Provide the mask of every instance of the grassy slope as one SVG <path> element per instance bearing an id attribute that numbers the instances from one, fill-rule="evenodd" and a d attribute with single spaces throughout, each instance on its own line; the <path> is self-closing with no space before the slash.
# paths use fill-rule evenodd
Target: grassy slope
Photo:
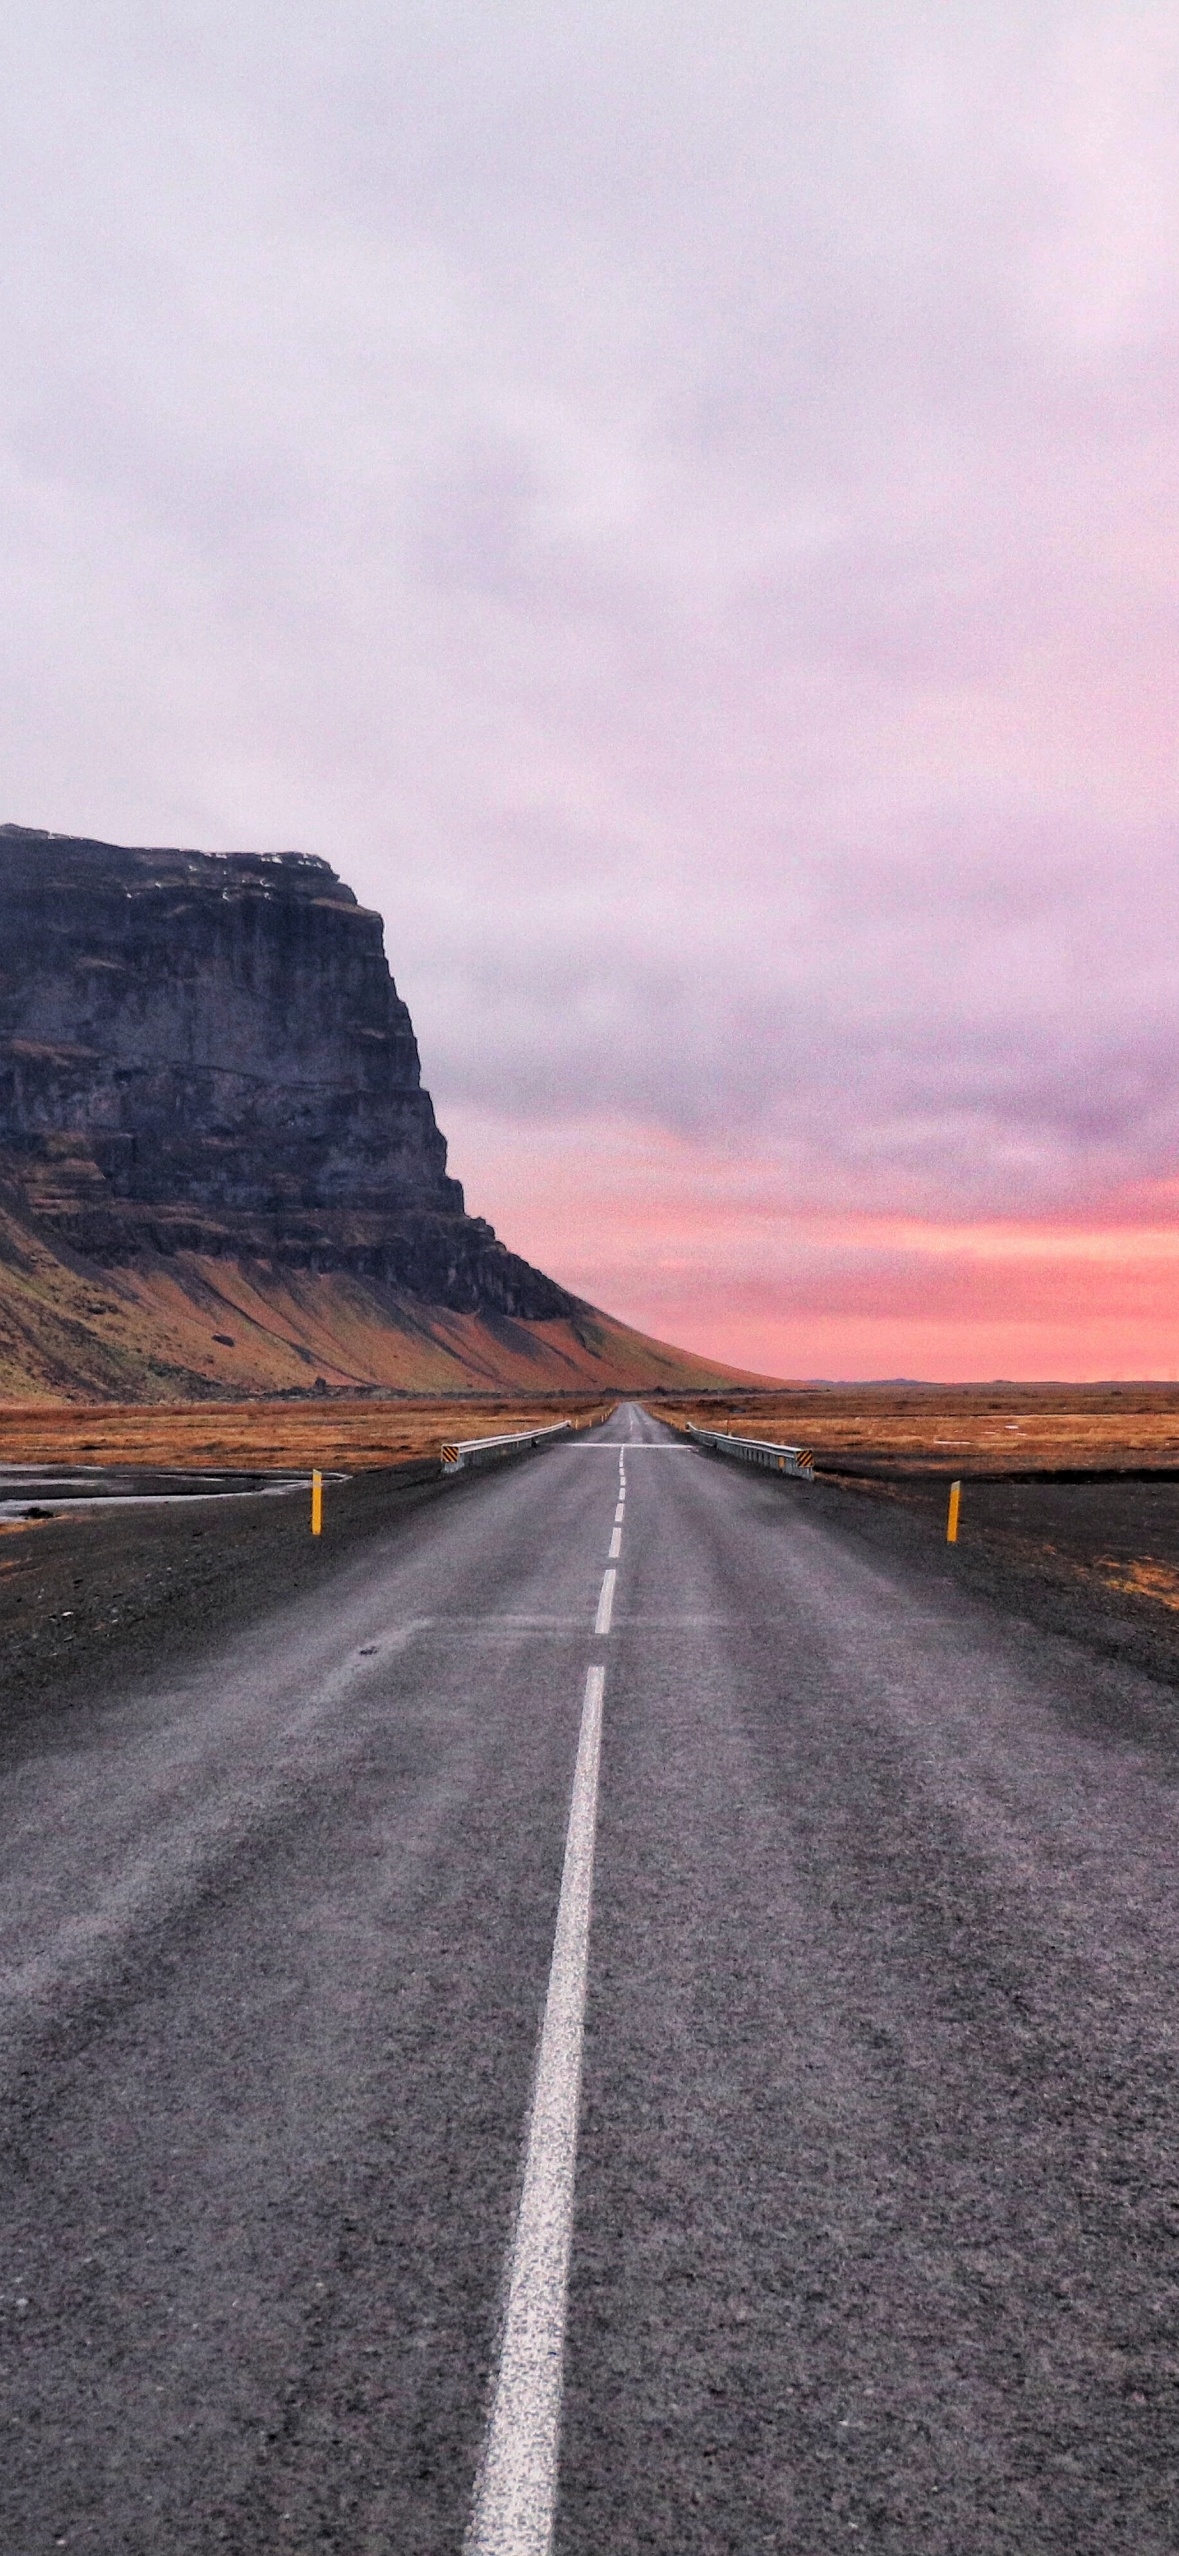
<path id="1" fill-rule="evenodd" d="M 98 1269 L 57 1246 L 9 1201 L 0 1205 L 0 1400 L 145 1402 L 223 1396 L 242 1399 L 309 1388 L 318 1378 L 335 1390 L 382 1387 L 413 1393 L 649 1391 L 661 1387 L 689 1392 L 740 1379 L 731 1371 L 646 1337 L 589 1307 L 570 1320 L 534 1323 L 428 1307 L 346 1274 L 303 1271 L 182 1254 L 143 1260 L 133 1268 Z"/>

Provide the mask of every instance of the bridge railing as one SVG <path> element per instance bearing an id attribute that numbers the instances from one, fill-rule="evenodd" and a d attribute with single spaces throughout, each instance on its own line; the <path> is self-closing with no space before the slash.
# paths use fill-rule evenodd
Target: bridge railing
<path id="1" fill-rule="evenodd" d="M 533 1448 L 548 1440 L 571 1431 L 573 1423 L 567 1419 L 539 1429 L 444 1443 L 441 1449 L 442 1469 L 444 1473 L 453 1473 L 468 1466 L 497 1461 Z"/>
<path id="2" fill-rule="evenodd" d="M 705 1429 L 689 1423 L 688 1434 L 693 1441 L 732 1458 L 806 1480 L 814 1479 L 814 1456 L 811 1450 L 798 1446 L 787 1446 Z"/>

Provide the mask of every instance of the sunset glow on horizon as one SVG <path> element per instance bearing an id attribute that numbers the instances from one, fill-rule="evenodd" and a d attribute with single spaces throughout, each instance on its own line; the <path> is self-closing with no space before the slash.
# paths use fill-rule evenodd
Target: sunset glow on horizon
<path id="1" fill-rule="evenodd" d="M 651 1133 L 578 1127 L 533 1153 L 484 1124 L 459 1121 L 461 1155 L 481 1165 L 475 1208 L 492 1216 L 512 1241 L 582 1295 L 639 1327 L 749 1371 L 782 1379 L 924 1378 L 933 1381 L 1179 1379 L 1179 1338 L 1174 1311 L 1179 1283 L 1179 1220 L 1168 1197 L 1150 1221 L 1140 1201 L 1106 1224 L 1044 1219 L 950 1223 L 879 1213 L 802 1212 L 774 1203 L 768 1168 L 705 1157 Z"/>
<path id="2" fill-rule="evenodd" d="M 386 922 L 386 944 L 468 1205 L 559 1280 L 645 1330 L 773 1376 L 1179 1376 L 1179 440 L 1179 18 L 1163 6 L 719 6 L 695 21 L 657 0 L 621 12 L 342 0 L 333 11 L 125 6 L 113 21 L 48 0 L 18 15 L 4 95 L 5 337 L 0 533 L 12 602 L 4 630 L 4 819 L 126 842 L 321 852 Z"/>

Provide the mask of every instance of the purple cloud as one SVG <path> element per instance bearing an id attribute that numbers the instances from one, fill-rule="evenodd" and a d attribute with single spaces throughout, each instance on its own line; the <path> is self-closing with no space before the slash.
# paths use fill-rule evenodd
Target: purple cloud
<path id="1" fill-rule="evenodd" d="M 770 1165 L 783 1203 L 955 1216 L 1093 1214 L 1174 1174 L 1178 1152 L 1175 665 L 1179 604 L 1173 416 L 1179 371 L 1179 32 L 1163 7 L 719 9 L 695 24 L 666 4 L 610 9 L 341 6 L 323 11 L 187 0 L 167 14 L 134 0 L 109 24 L 62 0 L 17 7 L 3 92 L 0 461 L 6 816 L 129 839 L 301 845 L 326 853 L 384 914 L 442 1117 L 490 1111 L 525 1161 L 551 1127 L 629 1124 Z M 480 1164 L 455 1161 L 477 1206 Z"/>

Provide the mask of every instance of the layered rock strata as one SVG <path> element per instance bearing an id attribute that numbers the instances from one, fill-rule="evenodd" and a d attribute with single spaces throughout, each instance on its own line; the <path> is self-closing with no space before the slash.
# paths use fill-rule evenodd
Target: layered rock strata
<path id="1" fill-rule="evenodd" d="M 429 1304 L 543 1320 L 573 1313 L 577 1300 L 502 1246 L 486 1221 L 467 1215 L 422 1078 L 412 1023 L 388 970 L 380 915 L 365 909 L 324 860 L 296 853 L 265 855 L 126 848 L 12 826 L 0 827 L 0 1172 L 43 1228 L 89 1262 L 115 1266 L 152 1254 L 196 1253 L 375 1278 Z"/>

